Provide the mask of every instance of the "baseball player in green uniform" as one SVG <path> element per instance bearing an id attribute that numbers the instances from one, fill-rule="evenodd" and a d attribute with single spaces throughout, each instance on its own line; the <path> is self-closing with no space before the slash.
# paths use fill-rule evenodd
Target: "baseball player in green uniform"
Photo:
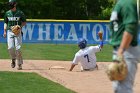
<path id="1" fill-rule="evenodd" d="M 116 5 L 115 5 L 111 15 L 110 22 L 110 29 L 111 31 L 110 42 L 112 45 L 114 49 L 113 54 L 113 60 L 115 60 L 117 56 L 124 58 L 125 61 L 127 65 L 128 70 L 128 74 L 126 78 L 122 81 L 113 81 L 113 85 L 114 93 L 133 93 L 133 89 L 134 81 L 137 69 L 137 64 L 140 60 L 140 49 L 138 46 L 138 21 L 137 4 L 137 0 L 117 0 Z"/>
<path id="2" fill-rule="evenodd" d="M 4 32 L 3 36 L 5 37 L 7 36 L 8 49 L 11 57 L 12 59 L 11 67 L 13 68 L 17 65 L 15 64 L 17 58 L 18 70 L 21 70 L 22 68 L 23 61 L 21 51 L 20 52 L 22 41 L 22 36 L 20 32 L 18 35 L 16 35 L 14 34 L 11 29 L 12 26 L 19 25 L 21 28 L 26 25 L 26 20 L 25 16 L 23 12 L 16 8 L 17 3 L 16 0 L 9 0 L 9 4 L 8 2 L 10 10 L 5 13 L 4 22 Z"/>

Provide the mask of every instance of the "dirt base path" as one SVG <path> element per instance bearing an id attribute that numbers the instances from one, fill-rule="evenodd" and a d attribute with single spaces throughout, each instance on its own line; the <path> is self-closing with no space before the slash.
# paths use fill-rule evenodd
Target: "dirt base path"
<path id="1" fill-rule="evenodd" d="M 70 72 L 68 71 L 70 67 L 70 62 L 68 61 L 60 61 L 42 60 L 26 60 L 24 61 L 23 70 L 20 70 L 20 71 L 15 68 L 14 69 L 10 67 L 10 60 L 0 60 L 0 71 L 6 71 L 23 72 L 35 72 L 44 77 L 59 83 L 66 87 L 75 91 L 78 93 L 113 93 L 112 86 L 112 84 L 108 79 L 105 73 L 105 70 L 106 66 L 110 63 L 99 62 L 97 63 L 99 67 L 99 70 L 90 71 L 84 72 L 80 72 L 80 65 L 76 66 L 72 72 Z M 140 69 L 138 69 L 137 76 L 136 74 L 136 79 L 134 87 L 134 93 L 140 93 L 140 88 L 138 88 L 140 85 Z M 60 66 L 66 68 L 64 69 L 48 69 L 53 66 Z M 138 68 L 139 68 L 140 68 L 140 64 L 139 63 Z"/>

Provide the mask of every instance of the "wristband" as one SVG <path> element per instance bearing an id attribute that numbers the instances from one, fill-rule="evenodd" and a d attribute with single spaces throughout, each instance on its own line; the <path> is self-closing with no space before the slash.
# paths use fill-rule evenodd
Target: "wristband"
<path id="1" fill-rule="evenodd" d="M 98 45 L 103 46 L 103 40 L 99 42 L 101 43 Z"/>

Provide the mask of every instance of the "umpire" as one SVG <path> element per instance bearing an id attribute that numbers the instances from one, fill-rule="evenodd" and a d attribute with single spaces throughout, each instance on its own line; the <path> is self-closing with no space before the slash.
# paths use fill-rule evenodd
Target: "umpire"
<path id="1" fill-rule="evenodd" d="M 137 0 L 116 0 L 116 3 L 113 9 L 110 20 L 110 32 L 111 30 L 110 42 L 114 49 L 113 52 L 113 60 L 118 57 L 124 58 L 125 61 L 127 65 L 128 70 L 128 74 L 124 80 L 122 81 L 113 81 L 113 85 L 114 93 L 133 93 L 133 89 L 134 81 L 137 69 L 137 65 L 140 60 L 140 49 L 138 46 L 138 21 L 137 4 Z"/>

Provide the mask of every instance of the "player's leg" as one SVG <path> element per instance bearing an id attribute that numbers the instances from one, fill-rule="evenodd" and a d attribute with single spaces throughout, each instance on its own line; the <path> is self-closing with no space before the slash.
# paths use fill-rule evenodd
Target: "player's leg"
<path id="1" fill-rule="evenodd" d="M 17 59 L 18 63 L 18 70 L 21 70 L 22 68 L 23 61 L 22 56 L 21 50 L 19 49 L 20 50 L 16 50 Z"/>
<path id="2" fill-rule="evenodd" d="M 118 82 L 120 81 L 115 81 L 113 82 L 113 86 L 115 93 L 133 93 L 133 88 L 135 77 L 137 70 L 137 65 L 139 61 L 140 56 L 139 55 L 140 51 L 138 47 L 131 47 L 124 53 L 124 57 L 128 68 L 128 74 L 125 80 Z"/>
<path id="3" fill-rule="evenodd" d="M 133 93 L 133 87 L 135 76 L 137 69 L 137 60 L 136 60 L 132 58 L 133 59 L 126 59 L 126 61 L 128 68 L 128 74 L 126 79 L 122 81 L 118 82 L 119 81 L 113 81 L 113 87 L 115 91 L 115 93 Z"/>
<path id="4" fill-rule="evenodd" d="M 15 65 L 16 57 L 16 56 L 14 48 L 14 39 L 13 34 L 9 29 L 7 32 L 7 38 L 8 50 L 12 60 L 11 67 L 14 68 L 16 64 Z"/>
<path id="5" fill-rule="evenodd" d="M 22 68 L 23 61 L 22 57 L 21 48 L 22 42 L 22 38 L 21 33 L 19 36 L 15 37 L 15 44 L 16 52 L 16 56 L 19 68 L 18 66 L 18 70 L 21 70 Z"/>

